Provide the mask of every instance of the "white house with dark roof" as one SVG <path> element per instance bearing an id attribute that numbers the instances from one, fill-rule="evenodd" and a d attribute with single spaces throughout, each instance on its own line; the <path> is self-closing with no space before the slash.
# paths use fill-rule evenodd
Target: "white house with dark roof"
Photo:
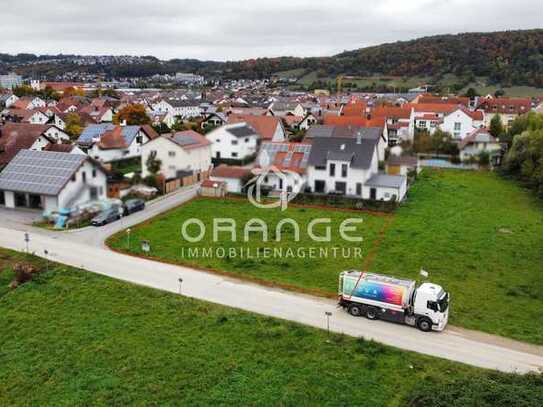
<path id="1" fill-rule="evenodd" d="M 30 208 L 41 209 L 46 213 L 56 212 L 60 209 L 72 209 L 80 205 L 106 198 L 107 188 L 106 174 L 102 167 L 86 155 L 46 151 L 21 150 L 10 162 L 0 174 L 0 204 L 8 208 Z"/>
<path id="2" fill-rule="evenodd" d="M 180 178 L 180 173 L 185 175 L 190 173 L 198 178 L 198 174 L 202 174 L 202 178 L 206 178 L 208 172 L 212 169 L 211 158 L 211 142 L 203 136 L 191 130 L 169 134 L 164 134 L 154 139 L 142 147 L 142 176 L 145 177 L 151 175 L 147 168 L 147 161 L 151 155 L 161 161 L 161 168 L 159 173 L 163 175 L 166 180 Z"/>
<path id="3" fill-rule="evenodd" d="M 142 146 L 159 135 L 149 126 L 120 126 L 109 123 L 103 124 L 89 125 L 84 129 L 77 142 L 78 146 L 85 151 L 91 157 L 105 163 L 138 157 L 142 155 Z"/>
<path id="4" fill-rule="evenodd" d="M 373 138 L 365 138 L 360 134 L 355 137 L 317 137 L 312 140 L 312 144 L 307 171 L 307 187 L 312 193 L 345 195 L 362 199 L 368 199 L 389 200 L 396 195 L 387 195 L 391 185 L 402 184 L 407 188 L 407 178 L 403 176 L 391 176 L 379 174 L 379 158 L 378 147 L 379 139 Z M 395 196 L 399 200 L 403 199 L 405 192 L 401 197 Z"/>
<path id="5" fill-rule="evenodd" d="M 212 144 L 212 157 L 218 160 L 225 159 L 242 161 L 255 156 L 258 150 L 258 145 L 260 137 L 254 128 L 242 121 L 241 123 L 229 124 L 216 129 L 207 134 L 206 137 Z"/>

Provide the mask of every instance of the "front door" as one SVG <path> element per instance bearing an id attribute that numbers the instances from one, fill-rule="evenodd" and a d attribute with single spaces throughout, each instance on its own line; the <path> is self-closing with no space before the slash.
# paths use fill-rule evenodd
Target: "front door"
<path id="1" fill-rule="evenodd" d="M 346 192 L 346 183 L 344 182 L 336 182 L 335 185 L 335 190 L 340 193 L 344 195 Z"/>
<path id="2" fill-rule="evenodd" d="M 370 191 L 370 199 L 372 200 L 376 200 L 377 191 L 376 188 L 371 188 Z"/>

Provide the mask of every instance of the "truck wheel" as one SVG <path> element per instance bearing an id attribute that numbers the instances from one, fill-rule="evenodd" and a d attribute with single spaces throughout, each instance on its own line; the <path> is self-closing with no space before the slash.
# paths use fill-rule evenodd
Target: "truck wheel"
<path id="1" fill-rule="evenodd" d="M 362 309 L 359 305 L 353 304 L 351 304 L 348 309 L 348 311 L 352 316 L 359 317 L 362 315 Z"/>
<path id="2" fill-rule="evenodd" d="M 431 331 L 432 327 L 432 325 L 431 321 L 427 318 L 421 318 L 417 321 L 417 325 L 418 329 L 424 332 L 428 332 Z"/>
<path id="3" fill-rule="evenodd" d="M 366 317 L 371 320 L 376 320 L 378 317 L 377 309 L 373 307 L 368 307 L 367 311 L 366 312 Z"/>

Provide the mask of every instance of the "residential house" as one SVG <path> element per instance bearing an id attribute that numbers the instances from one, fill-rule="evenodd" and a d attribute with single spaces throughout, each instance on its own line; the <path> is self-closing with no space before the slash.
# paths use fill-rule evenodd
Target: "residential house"
<path id="1" fill-rule="evenodd" d="M 483 98 L 479 103 L 478 109 L 484 111 L 485 115 L 485 121 L 484 123 L 485 127 L 489 127 L 494 116 L 498 115 L 501 117 L 502 123 L 505 127 L 509 127 L 514 120 L 519 116 L 530 112 L 532 108 L 532 103 L 530 98 L 515 98 L 501 97 L 499 98 Z"/>
<path id="2" fill-rule="evenodd" d="M 203 121 L 202 119 L 201 128 L 204 129 L 211 129 L 225 125 L 228 121 L 228 117 L 224 113 L 218 112 L 215 112 L 205 115 Z"/>
<path id="3" fill-rule="evenodd" d="M 390 200 L 394 198 L 399 201 L 404 198 L 407 185 L 406 177 L 400 176 L 381 175 L 378 171 L 378 140 L 369 138 L 364 139 L 360 134 L 354 138 L 322 137 L 313 139 L 307 174 L 307 181 L 308 189 L 314 193 L 326 194 L 333 193 L 362 199 L 385 200 Z M 402 185 L 397 195 L 390 193 L 391 185 Z M 368 184 L 371 179 L 372 183 Z"/>
<path id="4" fill-rule="evenodd" d="M 0 127 L 0 168 L 8 164 L 12 159 L 20 150 L 27 149 L 38 151 L 43 151 L 49 144 L 58 144 L 69 141 L 69 136 L 59 128 L 53 125 L 41 125 L 21 123 L 13 123 L 9 122 Z"/>
<path id="5" fill-rule="evenodd" d="M 212 157 L 217 160 L 227 160 L 246 161 L 256 156 L 260 137 L 254 128 L 245 122 L 240 122 L 222 126 L 208 133 L 206 137 L 212 144 Z"/>
<path id="6" fill-rule="evenodd" d="M 269 107 L 268 111 L 268 115 L 276 116 L 277 117 L 281 117 L 289 115 L 306 117 L 304 116 L 308 113 L 301 103 L 293 102 L 288 102 L 276 101 Z"/>
<path id="7" fill-rule="evenodd" d="M 217 181 L 225 183 L 227 192 L 232 193 L 241 194 L 246 182 L 250 180 L 251 174 L 251 170 L 244 167 L 234 166 L 228 166 L 223 164 L 216 167 L 213 170 L 210 177 L 210 180 Z"/>
<path id="8" fill-rule="evenodd" d="M 441 130 L 450 134 L 457 140 L 462 140 L 475 130 L 484 126 L 484 111 L 471 111 L 463 107 L 458 107 L 457 109 L 444 116 L 441 125 L 439 126 Z"/>
<path id="9" fill-rule="evenodd" d="M 299 116 L 285 116 L 281 119 L 291 131 L 297 131 L 301 130 L 305 131 L 311 126 L 317 123 L 317 119 L 312 113 L 308 113 L 305 117 Z"/>
<path id="10" fill-rule="evenodd" d="M 161 168 L 159 173 L 163 176 L 166 181 L 188 177 L 192 177 L 195 183 L 208 178 L 212 167 L 211 158 L 211 142 L 203 136 L 191 130 L 168 134 L 163 134 L 147 143 L 142 147 L 142 153 L 141 157 L 142 167 L 142 176 L 145 177 L 151 175 L 147 167 L 148 157 L 153 157 L 161 162 Z"/>
<path id="11" fill-rule="evenodd" d="M 273 191 L 291 191 L 295 190 L 302 191 L 305 187 L 307 180 L 306 176 L 312 145 L 311 143 L 268 142 L 264 142 L 261 147 L 257 161 L 257 165 L 253 172 L 263 178 L 260 185 L 268 187 Z"/>
<path id="12" fill-rule="evenodd" d="M 149 125 L 140 126 L 136 125 L 128 126 L 121 126 L 108 123 L 106 124 L 100 124 L 90 125 L 85 128 L 76 143 L 93 158 L 102 162 L 107 163 L 133 158 L 140 157 L 142 153 L 142 146 L 159 135 Z"/>
<path id="13" fill-rule="evenodd" d="M 398 107 L 394 106 L 380 106 L 372 109 L 369 117 L 374 120 L 379 119 L 384 120 L 385 122 L 386 133 L 388 137 L 389 145 L 393 146 L 398 143 L 409 140 L 409 132 L 411 120 L 411 108 Z"/>
<path id="14" fill-rule="evenodd" d="M 472 158 L 477 158 L 480 154 L 484 152 L 488 153 L 492 160 L 496 163 L 496 158 L 493 157 L 501 156 L 502 147 L 498 139 L 491 135 L 486 128 L 481 128 L 473 131 L 459 143 L 460 159 L 463 161 Z"/>
<path id="15" fill-rule="evenodd" d="M 45 124 L 51 119 L 46 114 L 41 111 L 36 109 L 32 110 L 18 109 L 10 108 L 1 115 L 8 121 L 24 123 L 35 124 Z"/>
<path id="16" fill-rule="evenodd" d="M 8 208 L 32 208 L 41 209 L 48 214 L 64 208 L 70 209 L 89 202 L 106 198 L 106 173 L 102 167 L 86 155 L 46 151 L 21 150 L 17 154 L 0 174 L 0 204 Z"/>
<path id="17" fill-rule="evenodd" d="M 353 139 L 359 137 L 376 141 L 377 145 L 378 161 L 385 161 L 385 152 L 389 145 L 389 143 L 386 132 L 386 128 L 378 127 L 343 126 L 315 125 L 310 128 L 306 133 L 305 140 L 308 141 L 318 138 L 349 138 Z"/>
<path id="18" fill-rule="evenodd" d="M 282 142 L 288 138 L 281 118 L 272 116 L 241 115 L 235 115 L 231 114 L 228 119 L 228 124 L 240 123 L 244 122 L 250 125 L 260 137 L 262 141 Z"/>
<path id="19" fill-rule="evenodd" d="M 9 107 L 17 109 L 22 109 L 29 110 L 36 109 L 42 107 L 46 107 L 47 105 L 45 101 L 38 97 L 23 97 L 16 100 L 12 105 L 11 103 Z"/>

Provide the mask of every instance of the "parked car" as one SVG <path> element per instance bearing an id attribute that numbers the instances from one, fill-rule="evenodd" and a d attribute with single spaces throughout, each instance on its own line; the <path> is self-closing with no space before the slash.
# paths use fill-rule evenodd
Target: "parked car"
<path id="1" fill-rule="evenodd" d="M 91 225 L 96 226 L 102 226 L 120 219 L 121 215 L 118 207 L 114 206 L 102 212 L 91 220 Z"/>
<path id="2" fill-rule="evenodd" d="M 145 202 L 141 199 L 130 199 L 125 202 L 124 207 L 124 216 L 126 216 L 136 212 L 141 211 L 145 209 Z"/>

